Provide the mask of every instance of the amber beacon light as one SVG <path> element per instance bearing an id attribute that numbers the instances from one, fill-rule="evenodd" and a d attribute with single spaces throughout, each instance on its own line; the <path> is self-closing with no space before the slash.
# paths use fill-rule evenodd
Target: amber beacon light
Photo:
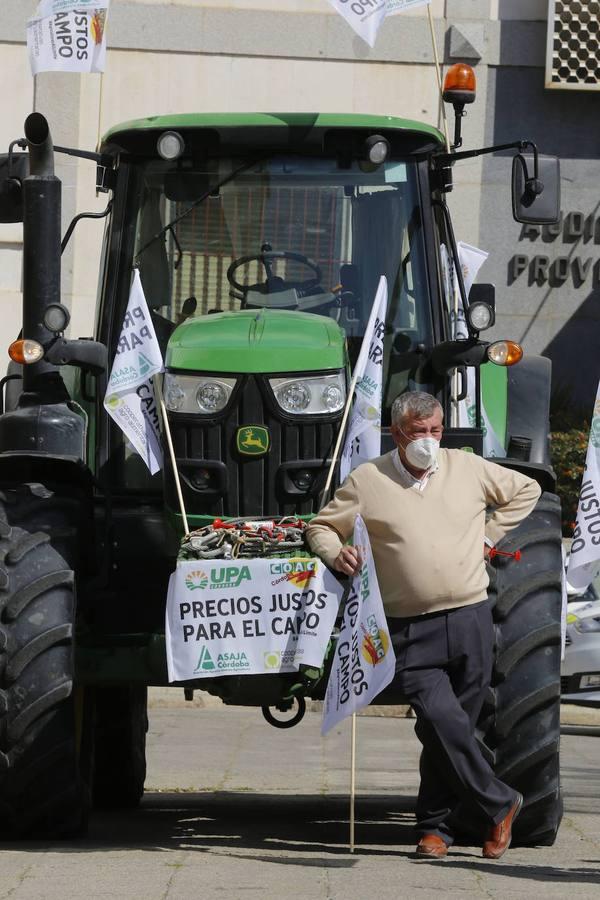
<path id="1" fill-rule="evenodd" d="M 465 115 L 463 106 L 474 102 L 476 95 L 476 79 L 474 69 L 465 63 L 458 63 L 451 66 L 445 76 L 442 96 L 444 101 L 453 104 L 455 116 L 454 150 L 462 145 L 461 131 L 461 118 Z"/>

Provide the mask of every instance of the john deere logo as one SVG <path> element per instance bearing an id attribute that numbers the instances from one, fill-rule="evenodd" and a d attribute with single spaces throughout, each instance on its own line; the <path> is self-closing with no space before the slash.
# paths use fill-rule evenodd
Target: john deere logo
<path id="1" fill-rule="evenodd" d="M 264 455 L 268 452 L 270 444 L 270 439 L 268 429 L 263 426 L 245 426 L 238 429 L 237 434 L 237 449 L 240 454 L 252 456 Z"/>

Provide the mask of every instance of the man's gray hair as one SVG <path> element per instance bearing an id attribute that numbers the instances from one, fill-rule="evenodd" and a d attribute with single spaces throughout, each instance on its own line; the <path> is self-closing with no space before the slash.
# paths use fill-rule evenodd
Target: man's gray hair
<path id="1" fill-rule="evenodd" d="M 421 420 L 430 418 L 437 410 L 441 411 L 443 417 L 443 408 L 437 399 L 430 394 L 423 392 L 415 391 L 400 394 L 394 401 L 391 410 L 391 421 L 393 425 L 399 424 L 406 418 L 412 418 Z"/>

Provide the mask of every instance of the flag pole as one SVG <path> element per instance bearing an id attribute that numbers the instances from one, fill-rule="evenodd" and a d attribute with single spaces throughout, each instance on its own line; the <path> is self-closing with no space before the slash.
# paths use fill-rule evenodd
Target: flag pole
<path id="1" fill-rule="evenodd" d="M 356 760 L 356 712 L 351 715 L 351 757 L 350 790 L 350 845 L 349 847 L 350 853 L 354 853 L 355 845 L 355 782 Z"/>
<path id="2" fill-rule="evenodd" d="M 182 519 L 184 527 L 184 533 L 186 537 L 189 533 L 188 521 L 183 498 L 180 479 L 178 471 L 170 427 L 167 413 L 163 398 L 162 383 L 162 377 L 159 375 L 154 375 L 153 380 L 155 389 L 155 393 L 158 397 L 160 412 L 169 452 Z"/>
<path id="3" fill-rule="evenodd" d="M 103 95 L 104 73 L 100 73 L 99 94 L 98 114 L 97 137 L 97 141 L 96 145 L 97 151 L 99 151 L 101 140 L 101 128 L 103 108 Z"/>
<path id="4" fill-rule="evenodd" d="M 441 108 L 444 133 L 447 153 L 451 153 L 451 148 L 448 123 L 446 115 L 445 105 L 443 99 L 443 90 L 439 57 L 433 19 L 431 11 L 431 6 L 429 3 L 427 7 L 427 12 L 432 44 L 439 95 L 439 100 Z M 451 423 L 455 428 L 458 424 L 458 382 L 459 376 L 457 370 L 455 370 L 451 380 Z M 454 314 L 456 323 L 458 312 L 458 296 L 456 291 L 454 291 Z"/>
<path id="5" fill-rule="evenodd" d="M 385 276 L 381 276 L 378 285 L 369 317 L 358 358 L 354 370 L 347 397 L 342 419 L 335 444 L 331 463 L 329 468 L 325 486 L 321 495 L 320 506 L 323 506 L 328 494 L 332 480 L 346 426 L 361 368 L 359 365 L 363 351 L 365 336 L 370 335 L 373 329 L 376 312 L 379 300 L 379 288 L 381 284 L 381 280 Z"/>
<path id="6" fill-rule="evenodd" d="M 441 70 L 433 20 L 430 3 L 427 8 L 428 19 L 432 43 L 435 67 L 439 93 L 442 114 L 442 118 L 447 152 L 449 153 L 451 149 L 448 124 L 443 97 L 443 91 L 441 75 Z"/>
<path id="7" fill-rule="evenodd" d="M 350 410 L 352 405 L 353 397 L 359 375 L 358 366 L 356 366 L 349 389 L 345 407 L 336 442 L 325 486 L 321 496 L 320 507 L 324 504 L 330 488 L 339 453 L 340 447 L 344 434 Z"/>

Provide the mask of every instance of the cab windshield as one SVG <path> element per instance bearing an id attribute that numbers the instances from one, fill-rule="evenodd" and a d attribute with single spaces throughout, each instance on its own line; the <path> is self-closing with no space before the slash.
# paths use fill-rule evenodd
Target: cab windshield
<path id="1" fill-rule="evenodd" d="M 336 159 L 276 157 L 254 164 L 232 159 L 210 160 L 193 168 L 157 160 L 147 164 L 142 173 L 136 224 L 135 255 L 159 339 L 164 347 L 175 326 L 189 318 L 242 309 L 289 309 L 332 318 L 346 332 L 351 363 L 356 360 L 380 276 L 387 277 L 389 292 L 384 361 L 385 405 L 407 386 L 409 375 L 401 361 L 418 343 L 430 343 L 432 328 L 416 170 L 414 161 L 384 163 L 376 168 L 357 161 L 342 169 Z"/>

